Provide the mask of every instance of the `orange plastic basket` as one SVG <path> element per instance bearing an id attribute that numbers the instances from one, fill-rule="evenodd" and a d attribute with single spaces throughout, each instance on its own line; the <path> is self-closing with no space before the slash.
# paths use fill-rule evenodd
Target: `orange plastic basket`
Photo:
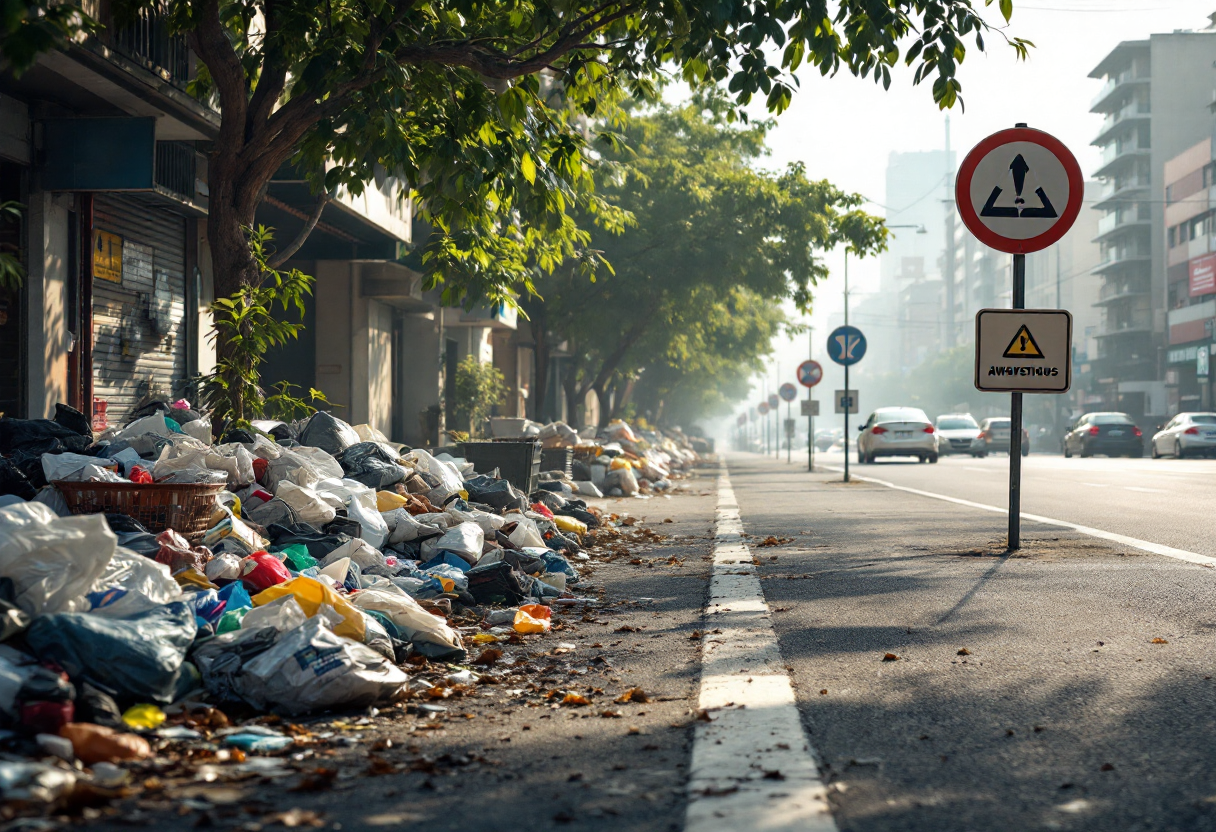
<path id="1" fill-rule="evenodd" d="M 184 483 L 148 484 L 54 481 L 54 485 L 61 491 L 72 514 L 107 513 L 120 513 L 131 517 L 155 534 L 171 528 L 192 542 L 205 533 L 216 505 L 215 498 L 226 486 L 222 483 L 188 484 Z"/>

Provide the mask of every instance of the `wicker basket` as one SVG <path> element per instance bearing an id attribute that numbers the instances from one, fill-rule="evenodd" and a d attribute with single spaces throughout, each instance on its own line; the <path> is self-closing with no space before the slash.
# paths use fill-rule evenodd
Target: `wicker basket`
<path id="1" fill-rule="evenodd" d="M 187 484 L 183 483 L 147 484 L 55 481 L 54 485 L 61 491 L 72 514 L 120 513 L 131 517 L 155 534 L 171 528 L 192 542 L 205 533 L 216 505 L 215 498 L 226 486 L 222 483 Z"/>

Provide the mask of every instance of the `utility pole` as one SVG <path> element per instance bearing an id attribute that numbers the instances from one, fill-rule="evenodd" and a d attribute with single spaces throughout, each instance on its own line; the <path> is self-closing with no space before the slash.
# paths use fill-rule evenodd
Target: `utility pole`
<path id="1" fill-rule="evenodd" d="M 946 320 L 945 347 L 949 349 L 955 346 L 956 339 L 955 316 L 955 230 L 954 173 L 951 158 L 950 119 L 947 114 L 945 121 L 945 169 L 946 196 L 944 200 L 946 215 L 945 220 L 946 245 L 944 259 L 943 279 L 945 284 L 947 313 Z"/>
<path id="2" fill-rule="evenodd" d="M 843 479 L 845 483 L 850 482 L 848 444 L 849 436 L 849 415 L 850 407 L 846 406 L 844 410 L 844 434 L 843 441 L 845 457 Z M 846 245 L 844 251 L 844 326 L 849 326 L 849 298 L 848 275 L 848 246 Z M 850 395 L 849 372 L 849 363 L 844 363 L 844 386 L 846 399 Z"/>
<path id="3" fill-rule="evenodd" d="M 810 405 L 808 405 L 808 472 L 813 473 L 814 467 L 814 444 L 813 415 L 809 414 Z M 808 326 L 808 359 L 813 361 L 813 326 Z M 813 387 L 807 387 L 807 397 L 808 403 L 813 397 Z"/>

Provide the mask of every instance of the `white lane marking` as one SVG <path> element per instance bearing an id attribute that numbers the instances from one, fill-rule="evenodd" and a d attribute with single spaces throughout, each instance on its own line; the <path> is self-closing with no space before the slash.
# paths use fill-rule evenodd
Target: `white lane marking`
<path id="1" fill-rule="evenodd" d="M 1023 512 L 1020 516 L 1024 519 L 1065 528 L 1090 536 L 1115 542 L 1128 547 L 1208 567 L 1216 567 L 1216 558 L 1106 531 L 1069 522 Z M 945 495 L 898 485 L 874 478 L 852 475 L 853 478 L 881 485 L 889 488 L 982 510 L 1007 515 L 1007 508 L 988 505 Z M 842 471 L 843 469 L 832 466 L 824 466 L 825 470 Z"/>
<path id="2" fill-rule="evenodd" d="M 964 466 L 963 470 L 985 473 L 989 473 L 994 469 L 990 468 L 972 467 L 968 466 Z"/>
<path id="3" fill-rule="evenodd" d="M 1109 487 L 1109 483 L 1101 483 L 1081 482 L 1080 485 L 1091 487 L 1104 488 Z"/>
<path id="4" fill-rule="evenodd" d="M 1125 490 L 1146 493 L 1166 493 L 1166 490 L 1153 488 L 1130 486 L 1124 486 Z"/>
<path id="5" fill-rule="evenodd" d="M 792 686 L 784 665 L 752 556 L 742 537 L 743 528 L 725 463 L 719 474 L 717 521 L 713 572 L 704 630 L 699 707 L 711 718 L 696 724 L 688 791 L 685 832 L 734 832 L 745 829 L 767 832 L 837 832 L 815 756 L 803 729 Z"/>

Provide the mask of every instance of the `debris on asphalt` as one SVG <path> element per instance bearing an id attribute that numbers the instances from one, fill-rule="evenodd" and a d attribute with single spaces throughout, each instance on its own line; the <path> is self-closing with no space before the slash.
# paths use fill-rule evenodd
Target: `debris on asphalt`
<path id="1" fill-rule="evenodd" d="M 208 417 L 179 402 L 151 401 L 97 437 L 81 415 L 61 404 L 54 419 L 0 419 L 0 822 L 42 817 L 47 828 L 128 800 L 185 809 L 214 806 L 199 788 L 254 779 L 282 792 L 333 788 L 340 772 L 324 763 L 331 749 L 353 746 L 377 718 L 408 718 L 411 735 L 440 728 L 447 719 L 473 719 L 457 703 L 484 687 L 545 708 L 589 708 L 607 719 L 623 716 L 604 705 L 652 701 L 638 686 L 614 695 L 571 676 L 566 688 L 549 684 L 539 659 L 575 653 L 575 643 L 538 644 L 579 621 L 594 621 L 602 591 L 589 580 L 595 565 L 622 559 L 645 567 L 680 566 L 682 558 L 641 559 L 638 552 L 666 541 L 628 512 L 587 503 L 607 496 L 641 501 L 680 489 L 705 449 L 677 431 L 638 430 L 619 420 L 600 432 L 514 420 L 494 427 L 495 441 L 423 450 L 392 443 L 378 430 L 321 413 L 295 423 L 259 422 L 214 437 Z M 385 755 L 392 740 L 369 747 L 365 773 L 373 775 L 477 762 L 403 762 Z M 301 809 L 258 815 L 250 823 L 302 828 L 323 825 L 322 815 Z M 511 459 L 537 459 L 542 451 L 566 450 L 567 467 L 541 471 L 509 468 Z M 503 462 L 487 468 L 471 459 L 487 445 Z"/>

